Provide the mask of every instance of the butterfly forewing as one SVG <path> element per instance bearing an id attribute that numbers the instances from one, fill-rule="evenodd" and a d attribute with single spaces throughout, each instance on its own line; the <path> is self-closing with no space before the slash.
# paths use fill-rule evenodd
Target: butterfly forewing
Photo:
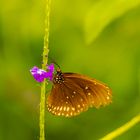
<path id="1" fill-rule="evenodd" d="M 101 106 L 102 105 L 104 106 L 112 102 L 112 97 L 111 90 L 104 84 L 94 79 L 89 78 L 89 77 L 78 74 L 72 73 L 64 73 L 62 74 L 58 73 L 54 76 L 54 80 L 51 92 L 49 96 L 48 95 L 47 103 L 49 112 L 50 112 L 55 115 L 60 116 L 71 117 L 79 114 L 82 112 L 87 110 L 89 106 L 90 107 L 95 107 L 97 108 Z"/>
<path id="2" fill-rule="evenodd" d="M 74 84 L 78 85 L 84 92 L 83 91 L 84 95 L 82 96 L 85 96 L 85 94 L 88 100 L 88 105 L 90 106 L 94 106 L 98 108 L 98 106 L 99 108 L 102 104 L 103 106 L 108 104 L 112 102 L 112 94 L 110 88 L 103 83 L 95 79 L 92 79 L 86 76 L 78 74 L 72 73 L 65 73 L 64 75 L 65 79 L 70 79 L 72 80 Z"/>

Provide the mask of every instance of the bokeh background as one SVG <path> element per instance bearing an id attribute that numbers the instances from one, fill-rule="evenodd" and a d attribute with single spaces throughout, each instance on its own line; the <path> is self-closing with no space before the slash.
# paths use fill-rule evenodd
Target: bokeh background
<path id="1" fill-rule="evenodd" d="M 70 119 L 66 118 L 56 117 L 46 111 L 46 140 L 97 140 L 125 123 L 140 112 L 140 0 L 83 0 L 52 0 L 51 10 L 50 33 L 50 51 L 49 56 L 53 58 L 60 65 L 63 72 L 75 72 L 87 75 L 93 77 L 106 83 L 112 88 L 113 94 L 113 103 L 109 106 L 99 109 L 92 108 L 78 116 Z M 21 0 L 12 0 L 7 1 L 1 0 L 0 3 L 0 140 L 35 140 L 39 139 L 39 111 L 40 85 L 34 80 L 29 71 L 34 65 L 41 67 L 44 30 L 45 1 Z M 116 139 L 117 140 L 140 140 L 140 126 L 138 123 L 136 126 Z"/>

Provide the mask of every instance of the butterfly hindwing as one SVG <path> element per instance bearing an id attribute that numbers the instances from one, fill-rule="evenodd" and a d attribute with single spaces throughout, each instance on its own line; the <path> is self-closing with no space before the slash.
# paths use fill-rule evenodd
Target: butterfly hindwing
<path id="1" fill-rule="evenodd" d="M 59 85 L 59 84 L 54 85 L 50 94 L 48 97 L 47 102 L 49 112 L 50 112 L 55 115 L 60 116 L 71 117 L 79 114 L 83 111 L 87 110 L 88 108 L 88 104 L 86 98 L 87 97 L 82 97 L 81 94 L 82 90 L 76 85 L 75 86 L 70 84 L 68 86 L 67 82 L 71 82 L 68 80 L 68 81 L 66 80 L 64 84 Z"/>

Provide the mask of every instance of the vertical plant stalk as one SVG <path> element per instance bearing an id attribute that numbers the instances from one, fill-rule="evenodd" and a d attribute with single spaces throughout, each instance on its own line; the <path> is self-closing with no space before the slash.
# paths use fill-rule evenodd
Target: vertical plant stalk
<path id="1" fill-rule="evenodd" d="M 45 8 L 45 30 L 44 41 L 43 54 L 43 58 L 42 69 L 46 70 L 46 67 L 48 66 L 46 66 L 48 62 L 49 44 L 49 32 L 50 20 L 49 22 L 50 18 L 50 4 L 51 0 L 45 0 L 46 7 Z M 47 82 L 46 84 L 46 80 L 44 80 L 41 85 L 41 89 L 40 104 L 40 119 L 39 123 L 40 129 L 40 140 L 45 140 L 45 100 L 46 86 Z"/>
<path id="2" fill-rule="evenodd" d="M 129 129 L 133 127 L 135 125 L 140 122 L 140 114 L 139 114 L 133 118 L 128 122 L 119 128 L 113 131 L 102 138 L 99 140 L 112 140 L 125 132 Z"/>

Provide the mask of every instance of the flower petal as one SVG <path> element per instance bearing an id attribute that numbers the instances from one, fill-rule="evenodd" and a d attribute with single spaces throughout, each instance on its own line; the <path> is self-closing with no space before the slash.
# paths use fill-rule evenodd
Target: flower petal
<path id="1" fill-rule="evenodd" d="M 34 78 L 37 82 L 43 82 L 45 78 L 48 78 L 51 82 L 53 79 L 54 66 L 53 62 L 52 64 L 48 65 L 48 72 L 44 70 L 37 68 L 39 67 L 34 66 L 30 71 Z"/>
<path id="2" fill-rule="evenodd" d="M 49 66 L 48 64 L 47 70 L 48 68 L 49 72 L 52 72 L 53 74 L 54 70 L 54 64 L 52 62 Z"/>
<path id="3" fill-rule="evenodd" d="M 44 80 L 44 78 L 47 78 L 49 76 L 47 72 L 43 70 L 38 68 L 39 67 L 34 66 L 30 71 L 36 81 L 41 82 L 45 81 Z"/>

